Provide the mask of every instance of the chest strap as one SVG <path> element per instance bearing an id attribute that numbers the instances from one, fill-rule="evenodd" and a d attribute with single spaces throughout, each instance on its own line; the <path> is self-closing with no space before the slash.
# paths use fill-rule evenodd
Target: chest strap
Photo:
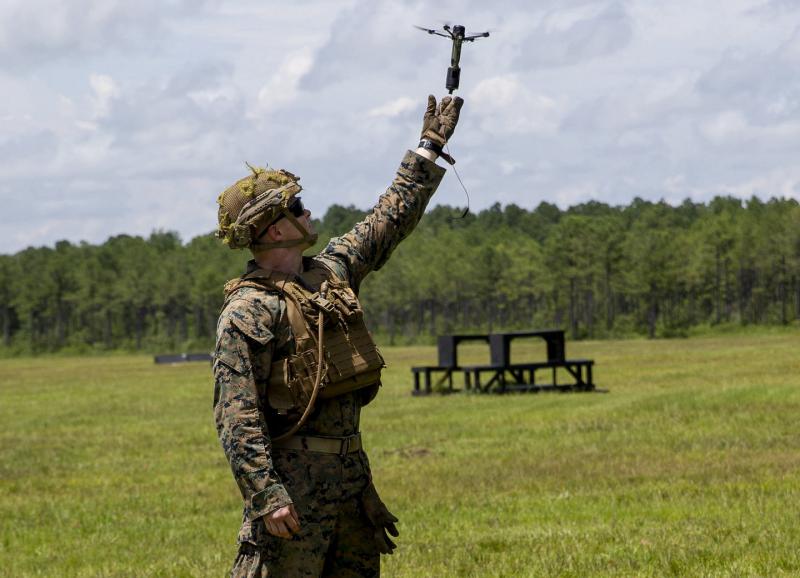
<path id="1" fill-rule="evenodd" d="M 361 434 L 358 433 L 350 436 L 336 437 L 295 435 L 288 437 L 274 440 L 272 444 L 272 448 L 314 452 L 329 454 L 336 454 L 343 456 L 361 450 L 362 446 L 361 439 Z"/>

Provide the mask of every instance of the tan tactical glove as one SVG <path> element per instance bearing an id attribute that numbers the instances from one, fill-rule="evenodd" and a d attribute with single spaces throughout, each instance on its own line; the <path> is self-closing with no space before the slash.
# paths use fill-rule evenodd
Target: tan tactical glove
<path id="1" fill-rule="evenodd" d="M 387 533 L 394 537 L 398 537 L 399 533 L 395 525 L 399 521 L 387 508 L 380 498 L 372 482 L 371 481 L 362 494 L 362 505 L 366 515 L 373 527 L 373 534 L 375 543 L 381 554 L 391 554 L 396 547 L 395 543 L 390 539 Z"/>
<path id="2" fill-rule="evenodd" d="M 432 150 L 441 156 L 451 164 L 455 162 L 450 156 L 442 152 L 442 149 L 452 135 L 458 122 L 460 111 L 464 101 L 459 97 L 453 98 L 449 96 L 444 97 L 438 105 L 433 95 L 429 95 L 427 108 L 423 119 L 420 146 Z"/>

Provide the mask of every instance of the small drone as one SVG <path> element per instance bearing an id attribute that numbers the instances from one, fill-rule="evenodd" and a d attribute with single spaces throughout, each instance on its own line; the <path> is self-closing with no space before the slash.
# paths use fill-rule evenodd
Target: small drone
<path id="1" fill-rule="evenodd" d="M 459 64 L 461 52 L 461 47 L 463 42 L 474 42 L 477 38 L 488 37 L 491 33 L 485 32 L 466 36 L 466 30 L 464 26 L 458 25 L 451 26 L 447 23 L 442 30 L 431 29 L 415 26 L 415 27 L 432 35 L 436 35 L 451 39 L 453 43 L 452 47 L 451 64 L 447 71 L 446 86 L 450 94 L 459 87 L 460 75 L 460 69 Z"/>

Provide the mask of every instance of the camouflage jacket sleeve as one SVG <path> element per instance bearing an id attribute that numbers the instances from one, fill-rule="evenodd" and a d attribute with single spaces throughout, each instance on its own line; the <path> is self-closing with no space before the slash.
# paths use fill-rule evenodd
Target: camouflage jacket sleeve
<path id="1" fill-rule="evenodd" d="M 273 467 L 270 451 L 270 440 L 258 389 L 268 376 L 259 374 L 269 368 L 275 341 L 271 328 L 274 314 L 262 299 L 235 298 L 228 303 L 220 317 L 217 330 L 217 342 L 214 361 L 215 390 L 214 395 L 214 412 L 217 432 L 244 500 L 245 519 L 253 520 L 292 502 Z"/>
<path id="2" fill-rule="evenodd" d="M 421 218 L 429 201 L 444 175 L 446 169 L 409 150 L 403 159 L 392 183 L 380 198 L 370 214 L 345 235 L 331 239 L 318 258 L 334 265 L 349 278 L 351 287 L 357 290 L 361 282 L 368 273 L 383 266 L 399 242 L 409 235 Z M 342 265 L 347 271 L 341 271 Z"/>

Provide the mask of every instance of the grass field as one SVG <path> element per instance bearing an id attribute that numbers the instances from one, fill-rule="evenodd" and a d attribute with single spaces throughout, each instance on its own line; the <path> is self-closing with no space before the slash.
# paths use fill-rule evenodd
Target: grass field
<path id="1" fill-rule="evenodd" d="M 667 341 L 619 341 L 568 343 L 568 355 L 596 359 L 596 380 L 609 394 L 410 397 L 410 365 L 435 362 L 434 347 L 385 349 L 390 366 L 381 396 L 365 410 L 362 425 L 377 484 L 386 502 L 401 519 L 399 549 L 382 563 L 384 576 L 800 576 L 800 331 L 753 336 L 739 335 Z M 167 367 L 155 366 L 150 357 L 130 357 L 0 360 L 0 576 L 224 576 L 234 558 L 241 501 L 214 433 L 211 411 L 212 379 L 207 364 Z M 485 351 L 467 346 L 465 361 L 483 362 Z"/>

